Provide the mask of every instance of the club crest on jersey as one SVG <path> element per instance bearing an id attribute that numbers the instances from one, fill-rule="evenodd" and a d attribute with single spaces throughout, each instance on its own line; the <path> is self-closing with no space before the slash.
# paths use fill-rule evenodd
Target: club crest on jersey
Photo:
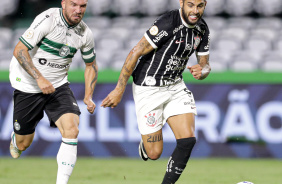
<path id="1" fill-rule="evenodd" d="M 62 58 L 63 57 L 67 56 L 70 52 L 70 48 L 67 46 L 65 45 L 60 49 L 59 54 Z"/>
<path id="2" fill-rule="evenodd" d="M 146 124 L 151 127 L 154 127 L 156 125 L 157 121 L 155 117 L 155 113 L 150 113 L 146 115 L 145 116 L 145 117 L 147 120 Z"/>
<path id="3" fill-rule="evenodd" d="M 151 35 L 155 36 L 156 35 L 158 34 L 159 30 L 157 26 L 155 25 L 151 27 L 149 31 Z"/>
<path id="4" fill-rule="evenodd" d="M 201 38 L 198 34 L 195 38 L 194 36 L 195 43 L 194 41 L 194 49 L 197 49 L 198 45 L 199 46 L 201 39 Z"/>

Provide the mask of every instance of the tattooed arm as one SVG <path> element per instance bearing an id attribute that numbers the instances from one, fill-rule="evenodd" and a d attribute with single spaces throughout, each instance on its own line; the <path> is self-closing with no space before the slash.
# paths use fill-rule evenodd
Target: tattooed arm
<path id="1" fill-rule="evenodd" d="M 119 77 L 118 82 L 115 88 L 102 102 L 102 107 L 112 107 L 112 108 L 116 107 L 121 100 L 126 87 L 126 85 L 135 67 L 140 56 L 145 55 L 149 53 L 154 50 L 154 49 L 146 39 L 147 38 L 143 37 L 142 38 L 135 47 L 131 50 L 126 59 L 122 69 Z"/>
<path id="2" fill-rule="evenodd" d="M 211 68 L 209 64 L 209 55 L 202 55 L 204 56 L 197 55 L 197 58 L 198 64 L 197 64 L 193 66 L 189 66 L 186 68 L 188 68 L 195 79 L 202 80 L 206 78 L 209 74 L 211 70 Z"/>
<path id="3" fill-rule="evenodd" d="M 96 63 L 96 59 L 93 59 L 95 60 L 91 63 L 86 63 L 85 74 L 85 93 L 84 102 L 87 106 L 87 110 L 92 114 L 93 114 L 96 107 L 96 106 L 92 99 L 93 93 L 96 85 L 98 74 L 98 67 Z"/>
<path id="4" fill-rule="evenodd" d="M 29 75 L 35 79 L 39 87 L 43 93 L 44 94 L 49 94 L 54 92 L 55 90 L 55 89 L 51 83 L 51 82 L 44 78 L 40 72 L 34 65 L 30 56 L 28 52 L 28 48 L 20 41 L 19 41 L 14 50 L 14 55 L 22 67 Z"/>

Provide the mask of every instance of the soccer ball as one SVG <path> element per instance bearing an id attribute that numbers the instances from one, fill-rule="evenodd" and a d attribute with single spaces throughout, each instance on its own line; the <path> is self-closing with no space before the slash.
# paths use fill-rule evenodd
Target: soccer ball
<path id="1" fill-rule="evenodd" d="M 254 184 L 251 182 L 247 181 L 243 181 L 238 183 L 236 184 Z"/>

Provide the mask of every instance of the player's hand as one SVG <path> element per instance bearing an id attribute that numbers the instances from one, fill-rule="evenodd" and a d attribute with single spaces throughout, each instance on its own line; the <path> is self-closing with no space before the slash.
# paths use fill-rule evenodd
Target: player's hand
<path id="1" fill-rule="evenodd" d="M 199 64 L 195 64 L 197 65 L 189 66 L 186 68 L 189 69 L 191 74 L 192 74 L 194 78 L 198 80 L 202 75 L 202 68 Z"/>
<path id="2" fill-rule="evenodd" d="M 117 106 L 120 102 L 122 98 L 123 94 L 123 92 L 119 91 L 121 90 L 115 89 L 113 91 L 109 93 L 107 97 L 102 101 L 101 107 L 109 107 L 113 108 Z"/>
<path id="3" fill-rule="evenodd" d="M 42 76 L 40 78 L 36 80 L 38 85 L 41 90 L 43 94 L 50 94 L 55 92 L 55 89 L 51 82 Z"/>
<path id="4" fill-rule="evenodd" d="M 87 109 L 89 112 L 89 113 L 93 114 L 96 107 L 96 104 L 91 100 L 93 99 L 84 99 L 84 103 L 87 105 Z"/>

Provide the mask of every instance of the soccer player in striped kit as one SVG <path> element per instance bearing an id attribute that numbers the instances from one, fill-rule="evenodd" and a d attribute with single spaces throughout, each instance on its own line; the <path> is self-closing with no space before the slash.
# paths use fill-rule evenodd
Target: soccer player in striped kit
<path id="1" fill-rule="evenodd" d="M 67 77 L 69 68 L 75 53 L 80 50 L 84 61 L 86 65 L 85 72 L 85 94 L 84 101 L 90 114 L 93 114 L 96 106 L 92 99 L 93 93 L 97 79 L 98 68 L 96 64 L 93 34 L 86 24 L 82 21 L 87 5 L 88 0 L 61 0 L 62 8 L 52 8 L 43 12 L 36 17 L 31 25 L 20 38 L 20 40 L 14 50 L 14 56 L 11 61 L 10 68 L 10 81 L 12 86 L 15 90 L 13 95 L 14 105 L 13 126 L 14 130 L 11 136 L 10 152 L 13 158 L 19 158 L 21 153 L 29 147 L 33 140 L 36 126 L 43 117 L 43 112 L 45 111 L 50 121 L 50 126 L 58 128 L 62 135 L 62 142 L 57 155 L 58 170 L 57 175 L 57 184 L 67 184 L 76 162 L 77 156 L 77 147 L 79 128 L 78 129 L 80 110 L 76 100 L 70 88 Z"/>
<path id="2" fill-rule="evenodd" d="M 137 117 L 138 127 L 142 137 L 139 147 L 139 153 L 141 158 L 145 161 L 149 159 L 154 160 L 159 158 L 163 149 L 163 142 L 162 127 L 167 121 L 174 134 L 177 142 L 176 147 L 168 161 L 167 168 L 162 184 L 174 184 L 179 178 L 186 166 L 193 148 L 196 142 L 195 133 L 195 116 L 197 113 L 193 93 L 186 86 L 182 78 L 182 74 L 185 69 L 190 56 L 195 52 L 197 58 L 198 64 L 187 67 L 195 79 L 200 80 L 205 79 L 208 75 L 211 69 L 209 63 L 209 47 L 210 35 L 208 27 L 206 23 L 202 18 L 207 2 L 204 0 L 180 0 L 180 9 L 171 11 L 161 15 L 145 33 L 139 42 L 131 51 L 126 59 L 117 84 L 115 88 L 103 101 L 101 106 L 106 107 L 115 107 L 120 101 L 125 90 L 128 79 L 132 74 L 133 78 L 133 95 L 135 103 Z"/>

